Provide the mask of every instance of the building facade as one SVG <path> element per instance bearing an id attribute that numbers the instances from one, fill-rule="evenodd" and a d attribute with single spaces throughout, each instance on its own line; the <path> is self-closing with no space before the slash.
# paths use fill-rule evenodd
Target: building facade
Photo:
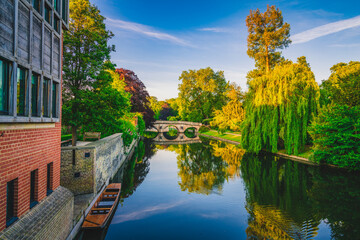
<path id="1" fill-rule="evenodd" d="M 69 4 L 68 0 L 0 0 L 0 231 L 14 224 L 17 220 L 58 188 L 60 184 L 60 150 L 61 128 L 60 116 L 61 110 L 62 41 L 62 32 L 68 28 Z"/>

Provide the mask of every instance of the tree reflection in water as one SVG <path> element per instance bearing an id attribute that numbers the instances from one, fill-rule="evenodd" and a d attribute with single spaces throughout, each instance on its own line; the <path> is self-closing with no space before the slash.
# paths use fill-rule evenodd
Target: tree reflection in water
<path id="1" fill-rule="evenodd" d="M 356 239 L 359 235 L 360 217 L 359 213 L 360 201 L 360 177 L 354 173 L 345 173 L 338 169 L 321 168 L 310 166 L 264 154 L 257 155 L 251 154 L 245 154 L 241 166 L 241 175 L 244 181 L 247 194 L 246 198 L 247 202 L 246 208 L 250 215 L 248 221 L 248 227 L 246 231 L 249 238 L 256 237 L 255 239 L 311 239 L 317 235 L 318 226 L 322 220 L 330 226 L 333 239 Z"/>
<path id="2" fill-rule="evenodd" d="M 179 183 L 181 190 L 191 192 L 203 194 L 218 193 L 222 193 L 222 187 L 225 181 L 238 175 L 240 165 L 242 157 L 245 151 L 233 145 L 214 141 L 210 141 L 202 139 L 203 143 L 186 145 L 171 145 L 166 149 L 177 152 L 177 162 L 179 170 L 178 175 L 181 180 Z"/>
<path id="3" fill-rule="evenodd" d="M 358 173 L 347 172 L 337 169 L 323 168 L 305 165 L 294 161 L 282 159 L 269 154 L 261 154 L 257 155 L 249 153 L 233 145 L 214 141 L 202 140 L 203 144 L 179 145 L 166 146 L 166 149 L 177 153 L 178 175 L 180 179 L 179 185 L 182 191 L 201 194 L 222 193 L 222 188 L 225 181 L 241 176 L 244 182 L 246 194 L 246 209 L 249 214 L 248 225 L 246 232 L 249 239 L 312 239 L 318 235 L 319 225 L 322 221 L 327 223 L 331 230 L 333 239 L 357 239 L 360 235 L 359 229 L 360 223 L 360 177 Z"/>

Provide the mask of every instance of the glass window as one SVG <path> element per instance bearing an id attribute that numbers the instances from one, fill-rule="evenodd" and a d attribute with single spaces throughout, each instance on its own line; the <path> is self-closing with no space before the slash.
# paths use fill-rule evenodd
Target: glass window
<path id="1" fill-rule="evenodd" d="M 15 206 L 15 187 L 17 178 L 7 183 L 6 202 L 6 225 L 7 227 L 11 225 L 16 219 Z"/>
<path id="2" fill-rule="evenodd" d="M 42 111 L 43 117 L 49 117 L 49 99 L 50 93 L 49 95 L 50 87 L 50 80 L 46 79 L 44 79 L 43 84 L 43 102 Z"/>
<path id="3" fill-rule="evenodd" d="M 52 193 L 52 189 L 53 173 L 53 163 L 49 163 L 48 165 L 47 163 L 47 195 L 51 194 Z"/>
<path id="4" fill-rule="evenodd" d="M 58 98 L 58 88 L 59 84 L 55 82 L 53 82 L 52 89 L 52 117 L 54 118 L 58 117 L 57 114 Z"/>
<path id="5" fill-rule="evenodd" d="M 34 9 L 39 13 L 41 14 L 41 0 L 32 0 L 32 4 Z"/>
<path id="6" fill-rule="evenodd" d="M 8 115 L 9 113 L 9 100 L 11 73 L 11 65 L 7 62 L 0 59 L 0 115 Z"/>
<path id="7" fill-rule="evenodd" d="M 59 14 L 59 0 L 53 0 L 53 4 L 55 11 L 57 11 Z"/>
<path id="8" fill-rule="evenodd" d="M 17 71 L 17 115 L 20 116 L 25 116 L 26 103 L 27 93 L 27 74 L 28 74 L 27 70 L 22 68 L 18 68 Z"/>
<path id="9" fill-rule="evenodd" d="M 40 76 L 35 74 L 32 75 L 31 88 L 31 116 L 38 116 L 38 104 L 39 94 L 40 80 Z"/>
<path id="10" fill-rule="evenodd" d="M 31 170 L 30 183 L 30 208 L 34 207 L 38 202 L 37 201 L 37 175 L 38 171 L 36 170 L 32 171 Z"/>
<path id="11" fill-rule="evenodd" d="M 67 21 L 67 9 L 68 11 L 67 6 L 67 0 L 62 0 L 62 18 L 66 23 Z"/>
<path id="12" fill-rule="evenodd" d="M 60 33 L 60 21 L 55 15 L 54 18 L 54 24 L 53 25 L 55 26 L 53 26 L 56 32 Z"/>
<path id="13" fill-rule="evenodd" d="M 52 12 L 50 7 L 46 5 L 45 8 L 45 16 L 44 16 L 46 21 L 50 24 L 51 24 L 52 16 Z"/>

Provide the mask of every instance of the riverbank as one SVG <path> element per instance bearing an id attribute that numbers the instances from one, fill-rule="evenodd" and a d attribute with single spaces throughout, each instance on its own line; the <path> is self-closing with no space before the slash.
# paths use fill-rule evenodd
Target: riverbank
<path id="1" fill-rule="evenodd" d="M 199 133 L 199 135 L 205 137 L 216 140 L 225 142 L 239 146 L 240 146 L 241 138 L 241 134 L 236 133 L 226 132 L 222 134 L 214 130 L 209 130 L 211 131 Z M 321 165 L 317 163 L 310 160 L 309 159 L 312 153 L 310 148 L 311 147 L 307 146 L 304 152 L 300 153 L 296 156 L 297 155 L 289 155 L 284 152 L 284 150 L 280 150 L 280 151 L 276 153 L 271 153 L 277 156 L 295 161 L 310 165 L 318 166 Z M 337 166 L 330 165 L 328 166 L 335 167 Z"/>

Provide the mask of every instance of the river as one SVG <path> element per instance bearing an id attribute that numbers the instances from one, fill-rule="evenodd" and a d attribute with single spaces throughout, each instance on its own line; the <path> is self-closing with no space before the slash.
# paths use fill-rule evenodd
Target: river
<path id="1" fill-rule="evenodd" d="M 101 232 L 85 232 L 82 239 L 253 239 L 360 239 L 360 173 L 325 167 L 310 166 L 276 157 L 269 154 L 251 154 L 233 145 L 201 138 L 198 143 L 175 145 L 158 145 L 150 140 L 140 143 L 131 159 L 123 165 L 112 181 L 122 183 L 121 200 L 108 228 Z"/>

